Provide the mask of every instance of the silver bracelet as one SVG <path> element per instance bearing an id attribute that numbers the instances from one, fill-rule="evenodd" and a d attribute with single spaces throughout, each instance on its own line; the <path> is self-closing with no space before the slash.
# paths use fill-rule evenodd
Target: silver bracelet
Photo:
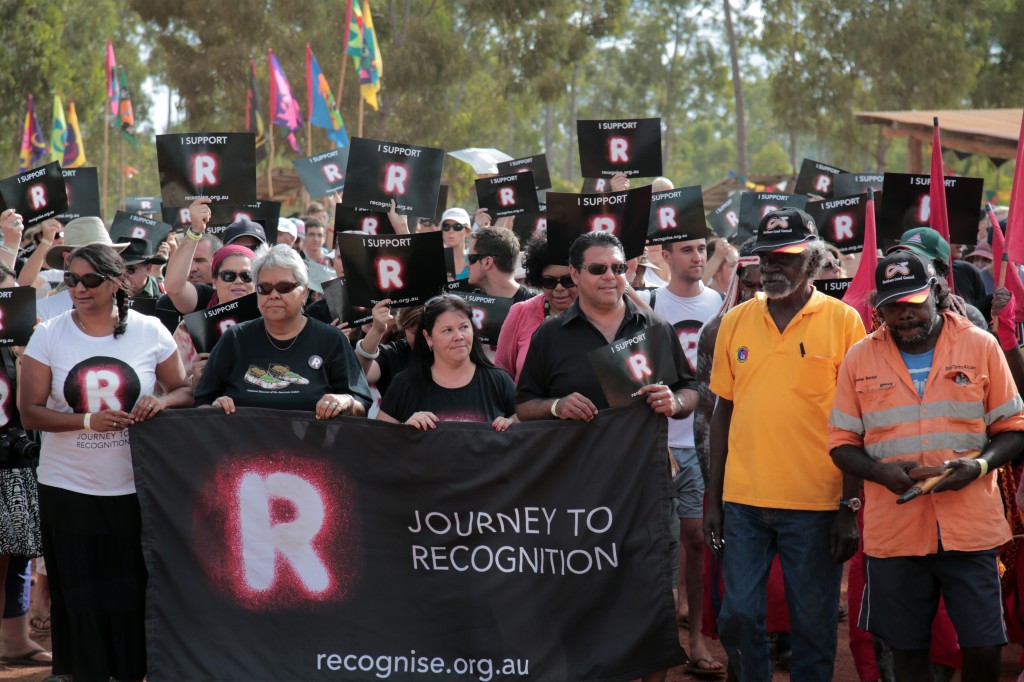
<path id="1" fill-rule="evenodd" d="M 360 339 L 355 346 L 355 350 L 357 354 L 366 359 L 370 360 L 374 360 L 378 358 L 380 354 L 380 350 L 379 345 L 376 352 L 372 353 L 367 352 L 363 347 L 363 339 Z"/>

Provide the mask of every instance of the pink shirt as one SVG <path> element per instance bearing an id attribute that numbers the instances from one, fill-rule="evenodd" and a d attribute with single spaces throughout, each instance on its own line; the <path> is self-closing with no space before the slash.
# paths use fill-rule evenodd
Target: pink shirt
<path id="1" fill-rule="evenodd" d="M 504 369 L 518 382 L 530 343 L 533 334 L 545 319 L 545 296 L 541 294 L 524 301 L 514 304 L 504 322 L 499 336 L 494 363 Z"/>

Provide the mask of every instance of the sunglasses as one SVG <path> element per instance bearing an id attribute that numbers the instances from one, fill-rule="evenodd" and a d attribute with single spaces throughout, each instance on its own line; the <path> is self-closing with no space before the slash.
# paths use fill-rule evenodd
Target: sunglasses
<path id="1" fill-rule="evenodd" d="M 95 273 L 86 273 L 80 276 L 72 272 L 65 272 L 63 279 L 65 284 L 69 289 L 73 289 L 81 282 L 86 288 L 91 289 L 97 288 L 106 281 L 109 277 Z"/>
<path id="2" fill-rule="evenodd" d="M 270 295 L 274 290 L 283 295 L 290 293 L 301 285 L 297 282 L 284 281 L 280 281 L 275 283 L 260 283 L 256 285 L 256 292 L 262 295 Z"/>
<path id="3" fill-rule="evenodd" d="M 442 224 L 442 231 L 447 232 L 454 230 L 454 231 L 459 232 L 463 231 L 465 228 L 465 226 L 459 223 L 449 223 L 447 222 Z"/>
<path id="4" fill-rule="evenodd" d="M 226 283 L 231 283 L 240 278 L 243 283 L 251 283 L 253 280 L 251 272 L 247 270 L 238 271 L 222 270 L 217 274 L 220 280 Z"/>
<path id="5" fill-rule="evenodd" d="M 592 275 L 597 276 L 601 276 L 605 274 L 609 267 L 614 275 L 622 275 L 627 271 L 628 267 L 626 263 L 614 263 L 610 264 L 598 263 L 592 263 L 588 265 L 579 264 L 575 266 L 577 270 L 585 270 Z"/>
<path id="6" fill-rule="evenodd" d="M 142 264 L 135 264 L 131 265 L 126 265 L 126 273 L 130 276 L 134 275 L 137 272 L 145 267 L 149 267 Z"/>
<path id="7" fill-rule="evenodd" d="M 488 257 L 492 257 L 492 254 L 467 254 L 467 260 L 469 264 L 475 264 L 481 260 Z"/>
<path id="8" fill-rule="evenodd" d="M 540 286 L 544 289 L 554 290 L 559 284 L 564 288 L 567 289 L 575 287 L 575 283 L 569 275 L 559 277 L 545 276 L 540 278 Z"/>

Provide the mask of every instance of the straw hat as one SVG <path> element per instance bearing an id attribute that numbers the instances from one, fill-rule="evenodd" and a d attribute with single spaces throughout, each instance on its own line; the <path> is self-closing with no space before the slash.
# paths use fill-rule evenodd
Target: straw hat
<path id="1" fill-rule="evenodd" d="M 52 247 L 46 254 L 45 261 L 50 268 L 58 270 L 64 270 L 64 255 L 78 247 L 93 244 L 103 244 L 111 247 L 119 253 L 129 246 L 128 242 L 114 244 L 111 240 L 108 232 L 102 220 L 98 217 L 88 216 L 74 219 L 66 224 L 63 231 L 64 237 L 64 244 Z"/>

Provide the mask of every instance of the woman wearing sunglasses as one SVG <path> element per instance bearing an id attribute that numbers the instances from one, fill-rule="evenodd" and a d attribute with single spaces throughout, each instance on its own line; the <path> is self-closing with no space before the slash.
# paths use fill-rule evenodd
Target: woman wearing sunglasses
<path id="1" fill-rule="evenodd" d="M 303 307 L 308 289 L 307 265 L 293 248 L 280 244 L 268 249 L 260 248 L 253 262 L 252 271 L 261 318 L 229 327 L 211 353 L 195 392 L 196 405 L 212 405 L 231 415 L 237 407 L 257 407 L 314 412 L 317 419 L 329 419 L 342 415 L 363 416 L 371 403 L 369 389 L 350 344 L 334 327 L 303 315 Z"/>
<path id="2" fill-rule="evenodd" d="M 426 301 L 420 320 L 409 367 L 397 375 L 384 395 L 376 418 L 385 421 L 410 425 L 421 430 L 433 430 L 439 421 L 469 421 L 490 423 L 497 431 L 505 431 L 515 420 L 514 384 L 508 374 L 488 361 L 473 330 L 472 309 L 464 299 L 454 295 L 441 295 Z"/>
<path id="3" fill-rule="evenodd" d="M 578 290 L 570 274 L 570 268 L 566 265 L 552 264 L 549 252 L 546 233 L 542 232 L 528 241 L 524 263 L 527 285 L 541 291 L 542 295 L 514 304 L 502 326 L 494 362 L 504 369 L 517 381 L 523 365 L 533 332 L 548 318 L 557 315 L 570 306 L 577 296 Z"/>
<path id="4" fill-rule="evenodd" d="M 469 267 L 467 259 L 467 243 L 471 230 L 469 216 L 465 210 L 460 208 L 449 208 L 442 214 L 441 229 L 444 248 L 452 248 L 453 255 L 454 271 L 450 274 L 455 281 L 469 279 Z"/>
<path id="5" fill-rule="evenodd" d="M 221 248 L 215 253 L 211 266 L 213 281 L 213 294 L 208 303 L 208 308 L 232 301 L 255 292 L 255 286 L 251 272 L 252 261 L 255 256 L 249 247 L 233 244 Z M 176 329 L 173 336 L 189 376 L 193 389 L 197 385 L 210 353 L 197 353 L 190 335 L 183 320 Z"/>
<path id="6" fill-rule="evenodd" d="M 38 473 L 42 537 L 51 594 L 54 674 L 89 680 L 142 680 L 146 673 L 144 601 L 147 575 L 142 556 L 140 511 L 135 491 L 128 426 L 151 418 L 166 408 L 191 407 L 192 397 L 174 341 L 158 319 L 128 309 L 126 271 L 122 260 L 111 247 L 94 243 L 71 251 L 64 279 L 75 308 L 37 326 L 22 357 L 19 403 L 23 427 L 48 432 L 42 445 Z M 158 383 L 163 394 L 153 395 Z"/>

